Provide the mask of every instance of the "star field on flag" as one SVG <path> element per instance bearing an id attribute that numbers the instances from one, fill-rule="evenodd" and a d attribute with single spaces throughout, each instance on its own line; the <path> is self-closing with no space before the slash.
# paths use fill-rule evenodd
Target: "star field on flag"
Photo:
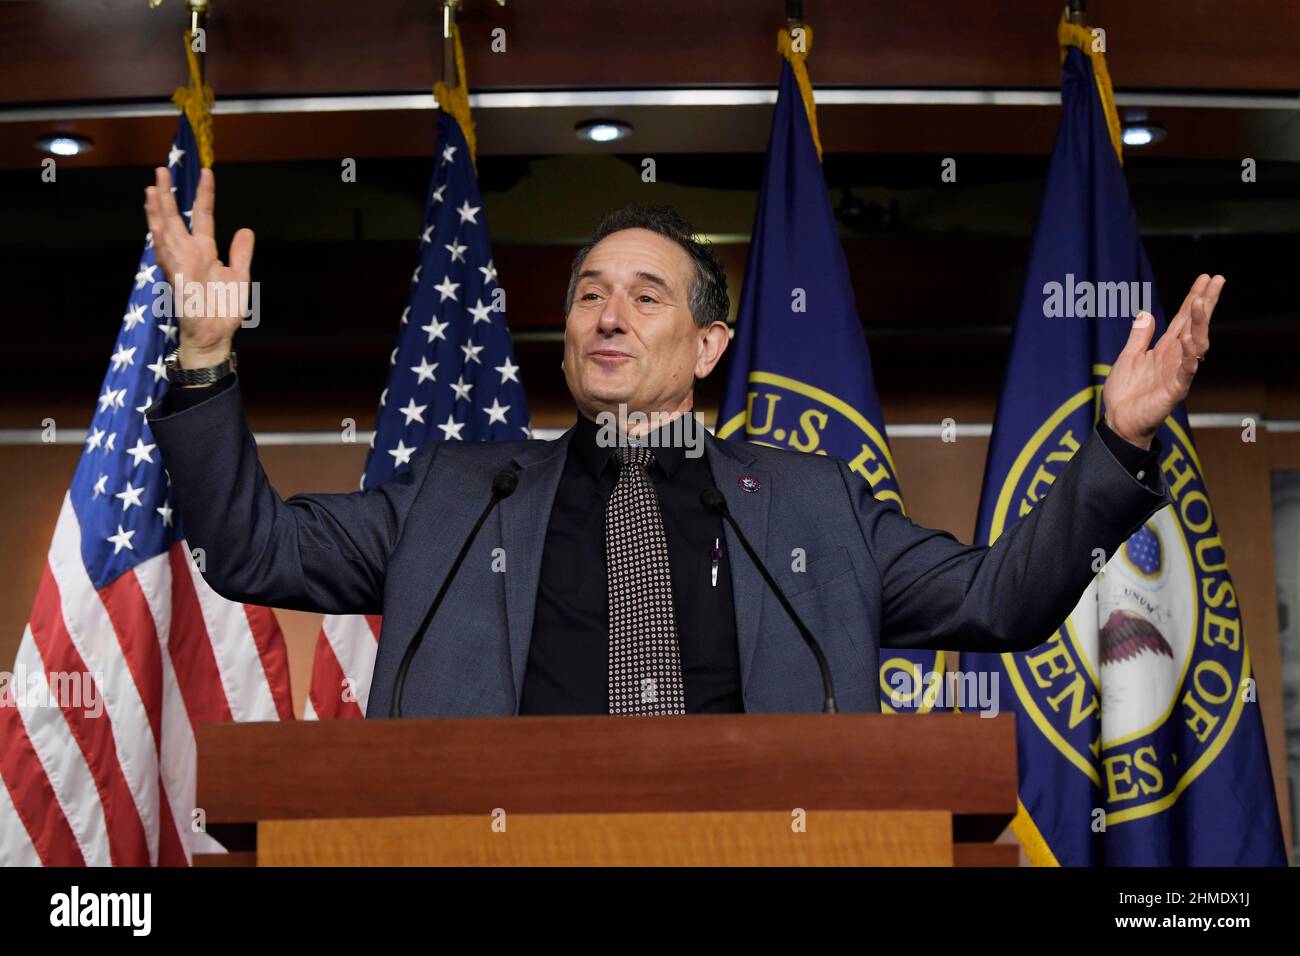
<path id="1" fill-rule="evenodd" d="M 412 454 L 432 441 L 504 441 L 531 438 L 526 403 L 508 329 L 504 293 L 499 285 L 470 152 L 457 122 L 439 110 L 438 139 L 440 145 L 418 242 L 420 259 L 412 274 L 410 300 L 401 318 L 398 344 L 391 356 L 387 385 L 381 397 L 375 435 L 361 485 L 370 488 L 408 467 Z"/>

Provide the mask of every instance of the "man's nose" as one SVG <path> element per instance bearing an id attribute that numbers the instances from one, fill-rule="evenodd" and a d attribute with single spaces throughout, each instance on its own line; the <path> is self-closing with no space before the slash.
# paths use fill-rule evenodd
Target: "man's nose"
<path id="1" fill-rule="evenodd" d="M 627 306 L 625 297 L 621 293 L 615 292 L 607 298 L 605 307 L 602 311 L 598 323 L 598 331 L 607 334 L 625 330 L 625 310 Z"/>

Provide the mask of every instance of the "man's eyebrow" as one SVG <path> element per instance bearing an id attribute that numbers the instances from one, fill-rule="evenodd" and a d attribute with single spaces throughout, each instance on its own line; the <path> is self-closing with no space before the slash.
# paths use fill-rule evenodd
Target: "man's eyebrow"
<path id="1" fill-rule="evenodd" d="M 643 271 L 639 271 L 634 275 L 641 280 L 659 286 L 665 291 L 671 291 L 671 288 L 666 280 L 655 274 Z"/>
<path id="2" fill-rule="evenodd" d="M 671 292 L 672 288 L 667 280 L 656 274 L 643 271 L 638 271 L 634 274 L 637 279 L 659 286 L 666 292 Z M 603 273 L 599 270 L 589 269 L 581 272 L 577 275 L 578 280 L 589 278 L 604 281 Z"/>

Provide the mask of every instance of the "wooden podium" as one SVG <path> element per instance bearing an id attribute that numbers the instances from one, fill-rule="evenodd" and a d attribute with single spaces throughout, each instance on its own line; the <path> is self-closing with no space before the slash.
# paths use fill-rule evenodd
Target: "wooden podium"
<path id="1" fill-rule="evenodd" d="M 196 865 L 684 866 L 831 865 L 1017 865 L 1017 846 L 992 843 L 1015 814 L 1017 789 L 1014 716 L 932 715 L 921 717 L 869 715 L 707 715 L 661 718 L 543 717 L 208 724 L 199 727 L 197 800 L 209 831 L 232 853 L 195 856 Z"/>

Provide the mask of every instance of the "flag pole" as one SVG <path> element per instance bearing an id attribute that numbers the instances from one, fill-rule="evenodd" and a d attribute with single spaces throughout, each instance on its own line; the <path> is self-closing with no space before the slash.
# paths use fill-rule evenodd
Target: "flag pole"
<path id="1" fill-rule="evenodd" d="M 443 18 L 443 79 L 434 84 L 433 94 L 439 106 L 456 120 L 460 127 L 469 149 L 471 160 L 476 171 L 476 133 L 470 110 L 463 52 L 456 15 L 463 5 L 463 0 L 442 0 Z M 498 5 L 504 6 L 504 0 L 498 0 Z"/>
<path id="2" fill-rule="evenodd" d="M 189 70 L 188 85 L 176 88 L 171 99 L 178 109 L 185 113 L 197 141 L 202 167 L 211 168 L 214 159 L 213 148 L 212 110 L 214 102 L 213 90 L 205 82 L 206 36 L 196 47 L 195 40 L 204 28 L 211 8 L 211 0 L 185 0 L 189 16 L 188 27 L 182 36 Z M 157 9 L 164 0 L 148 0 L 150 9 Z"/>
<path id="3" fill-rule="evenodd" d="M 456 63 L 454 35 L 456 28 L 456 16 L 462 6 L 463 0 L 442 0 L 443 27 L 442 31 L 443 45 L 443 72 L 442 81 L 450 88 L 457 87 Z"/>
<path id="4" fill-rule="evenodd" d="M 205 25 L 210 11 L 211 4 L 210 0 L 187 0 L 186 4 L 189 13 L 190 27 L 186 34 L 187 41 Z M 195 51 L 198 67 L 198 78 L 201 85 L 205 77 L 204 66 L 206 47 L 205 44 L 202 49 Z M 163 0 L 148 0 L 150 10 L 156 9 L 160 6 Z"/>
<path id="5" fill-rule="evenodd" d="M 786 26 L 778 31 L 777 42 L 777 52 L 790 63 L 806 112 L 815 149 L 820 160 L 822 156 L 822 147 L 817 123 L 814 94 L 806 66 L 806 59 L 811 49 L 813 38 L 812 27 L 802 21 L 802 0 L 786 0 Z M 800 31 L 796 41 L 796 28 Z"/>
<path id="6" fill-rule="evenodd" d="M 190 13 L 190 29 L 188 35 L 191 40 L 191 49 L 193 49 L 192 39 L 205 26 L 210 9 L 209 0 L 187 0 L 187 6 Z M 203 85 L 205 81 L 206 42 L 199 49 L 194 51 L 197 62 L 197 76 L 199 85 Z"/>
<path id="7" fill-rule="evenodd" d="M 199 51 L 195 49 L 194 40 L 206 19 L 208 8 L 207 0 L 190 0 L 191 16 L 190 28 L 183 37 L 189 72 L 189 83 L 175 90 L 172 99 L 177 108 L 184 112 L 192 128 L 199 151 L 201 165 L 205 168 L 211 168 L 214 161 L 214 133 L 212 115 L 214 100 L 213 89 L 205 82 L 204 71 L 206 44 L 201 42 Z"/>
<path id="8" fill-rule="evenodd" d="M 442 81 L 450 88 L 456 87 L 458 83 L 453 35 L 457 28 L 456 19 L 457 15 L 463 7 L 465 0 L 441 0 L 443 19 L 442 33 L 443 45 L 443 74 Z M 496 0 L 498 6 L 502 7 L 506 6 L 506 0 Z"/>
<path id="9" fill-rule="evenodd" d="M 1062 65 L 1066 61 L 1068 47 L 1074 46 L 1091 60 L 1097 88 L 1113 147 L 1120 165 L 1124 163 L 1122 139 L 1122 128 L 1115 103 L 1112 83 L 1106 63 L 1104 50 L 1093 35 L 1102 31 L 1086 29 L 1083 22 L 1085 12 L 1083 0 L 1073 0 L 1063 11 L 1061 20 L 1058 24 L 1058 41 Z"/>

